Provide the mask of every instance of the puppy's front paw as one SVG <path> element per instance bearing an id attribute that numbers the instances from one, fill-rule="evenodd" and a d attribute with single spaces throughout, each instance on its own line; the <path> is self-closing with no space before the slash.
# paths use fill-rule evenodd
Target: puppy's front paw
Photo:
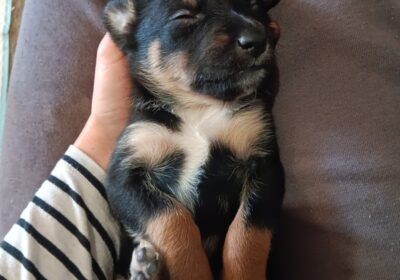
<path id="1" fill-rule="evenodd" d="M 161 264 L 161 260 L 160 255 L 155 248 L 150 242 L 146 240 L 142 237 L 135 238 L 135 243 L 138 243 L 132 254 L 132 258 L 130 266 L 130 280 L 155 280 L 159 279 L 159 275 Z"/>

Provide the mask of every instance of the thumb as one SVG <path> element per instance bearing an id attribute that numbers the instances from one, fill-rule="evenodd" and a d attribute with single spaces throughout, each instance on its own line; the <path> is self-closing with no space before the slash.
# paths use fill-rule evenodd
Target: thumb
<path id="1" fill-rule="evenodd" d="M 107 67 L 112 66 L 121 62 L 121 60 L 125 60 L 125 56 L 124 54 L 118 47 L 112 39 L 109 33 L 106 33 L 99 45 L 97 51 L 97 61 L 100 65 L 99 66 L 107 68 Z"/>

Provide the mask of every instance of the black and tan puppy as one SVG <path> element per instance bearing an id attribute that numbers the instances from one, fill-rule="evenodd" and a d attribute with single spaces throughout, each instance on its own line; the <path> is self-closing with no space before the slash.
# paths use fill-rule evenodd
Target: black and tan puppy
<path id="1" fill-rule="evenodd" d="M 279 1 L 269 0 L 111 0 L 105 10 L 105 23 L 113 38 L 129 58 L 132 76 L 138 85 L 131 120 L 120 139 L 110 167 L 107 192 L 112 209 L 131 239 L 134 249 L 128 271 L 131 279 L 209 279 L 213 278 L 236 279 L 264 279 L 273 227 L 279 215 L 283 194 L 283 178 L 270 111 L 270 98 L 275 72 L 274 51 L 279 29 L 266 13 Z"/>

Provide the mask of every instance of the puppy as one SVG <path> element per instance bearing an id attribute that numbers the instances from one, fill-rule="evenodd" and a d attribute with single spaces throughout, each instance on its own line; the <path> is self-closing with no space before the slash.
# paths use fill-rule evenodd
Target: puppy
<path id="1" fill-rule="evenodd" d="M 276 74 L 274 51 L 279 31 L 276 23 L 272 22 L 267 13 L 279 0 L 110 0 L 104 14 L 106 26 L 113 39 L 128 57 L 132 76 L 138 86 L 134 96 L 134 106 L 129 124 L 121 136 L 113 156 L 109 171 L 109 181 L 106 188 L 112 210 L 130 238 L 123 249 L 133 247 L 125 273 L 132 279 L 265 279 L 267 262 L 273 227 L 278 219 L 284 191 L 283 177 L 270 109 L 272 93 L 275 87 Z"/>

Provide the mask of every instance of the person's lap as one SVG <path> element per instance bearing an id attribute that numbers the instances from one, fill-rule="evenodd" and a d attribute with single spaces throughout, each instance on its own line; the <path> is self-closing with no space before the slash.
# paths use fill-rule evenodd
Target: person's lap
<path id="1" fill-rule="evenodd" d="M 400 273 L 400 266 L 395 261 L 400 252 L 397 235 L 400 225 L 397 215 L 400 209 L 399 190 L 400 101 L 398 94 L 400 88 L 399 73 L 400 65 L 398 32 L 400 23 L 396 16 L 400 11 L 400 7 L 391 0 L 378 5 L 374 0 L 349 2 L 321 0 L 305 1 L 282 1 L 274 14 L 282 26 L 283 34 L 277 51 L 281 73 L 281 88 L 274 110 L 282 158 L 286 173 L 287 190 L 281 230 L 274 252 L 272 268 L 277 275 L 276 279 L 368 279 L 392 279 Z M 40 1 L 27 1 L 11 82 L 0 176 L 1 217 L 0 236 L 4 235 L 68 146 L 75 140 L 89 115 L 96 48 L 104 32 L 100 18 L 104 1 L 78 1 L 44 0 Z"/>

